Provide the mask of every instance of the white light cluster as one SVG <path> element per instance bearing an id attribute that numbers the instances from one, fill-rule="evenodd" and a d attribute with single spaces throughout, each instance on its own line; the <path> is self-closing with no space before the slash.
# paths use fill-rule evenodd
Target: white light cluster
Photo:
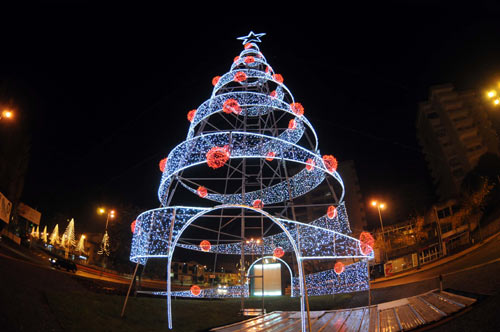
<path id="1" fill-rule="evenodd" d="M 250 206 L 225 204 L 211 208 L 173 207 L 160 208 L 144 212 L 137 218 L 135 232 L 133 237 L 131 253 L 131 260 L 136 262 L 140 259 L 141 264 L 146 257 L 168 257 L 172 251 L 169 246 L 170 228 L 175 215 L 175 219 L 172 230 L 172 243 L 179 247 L 192 250 L 203 251 L 198 245 L 190 245 L 178 243 L 179 238 L 185 228 L 197 219 L 208 213 L 221 209 L 239 209 L 243 208 L 254 211 L 260 211 L 287 230 L 288 235 L 283 232 L 270 236 L 264 237 L 260 244 L 253 242 L 243 244 L 244 255 L 272 255 L 275 247 L 282 247 L 285 252 L 295 252 L 295 244 L 300 250 L 300 257 L 304 259 L 373 258 L 373 251 L 366 255 L 361 252 L 359 240 L 331 229 L 324 228 L 314 225 L 270 216 L 265 212 Z M 228 254 L 237 255 L 241 254 L 241 242 L 222 244 L 212 244 L 209 253 Z M 290 237 L 294 238 L 294 243 L 290 243 Z"/>
<path id="2" fill-rule="evenodd" d="M 340 233 L 349 234 L 352 232 L 350 228 L 349 223 L 348 217 L 344 202 L 342 202 L 336 206 L 337 216 L 333 220 L 329 219 L 327 215 L 323 215 L 323 216 L 311 222 L 310 224 L 320 227 L 333 230 Z"/>
<path id="3" fill-rule="evenodd" d="M 288 182 L 284 181 L 260 190 L 253 191 L 245 193 L 245 198 L 244 200 L 242 194 L 213 194 L 209 193 L 205 198 L 223 204 L 235 204 L 252 205 L 252 202 L 258 199 L 262 200 L 263 204 L 266 205 L 283 202 L 285 200 L 293 199 L 300 196 L 317 187 L 324 179 L 324 172 L 317 169 L 310 171 L 304 169 L 292 177 L 290 177 Z M 182 181 L 178 181 L 187 189 L 196 194 L 196 189 L 189 186 Z"/>
<path id="4" fill-rule="evenodd" d="M 132 241 L 130 260 L 134 262 L 138 262 L 144 265 L 147 259 L 151 257 L 168 257 L 170 247 L 169 243 L 170 229 L 172 229 L 172 241 L 176 239 L 180 236 L 180 231 L 185 224 L 191 219 L 199 213 L 208 210 L 203 208 L 183 207 L 167 207 L 146 211 L 137 217 L 136 222 L 135 230 Z M 175 221 L 171 226 L 174 217 L 175 210 Z"/>
<path id="5" fill-rule="evenodd" d="M 215 86 L 213 92 L 212 97 L 214 97 L 217 92 L 226 85 L 234 82 L 235 78 L 235 74 L 238 72 L 242 72 L 246 75 L 247 79 L 241 83 L 246 86 L 250 86 L 254 87 L 257 86 L 261 86 L 265 83 L 270 81 L 276 84 L 281 86 L 288 91 L 288 90 L 283 83 L 277 81 L 274 76 L 270 72 L 266 73 L 264 71 L 255 69 L 236 69 L 221 76 L 219 80 Z"/>
<path id="6" fill-rule="evenodd" d="M 171 296 L 177 297 L 194 298 L 239 298 L 243 295 L 244 297 L 248 297 L 249 292 L 247 283 L 242 287 L 238 285 L 234 286 L 224 286 L 212 288 L 202 288 L 200 294 L 196 295 L 192 294 L 190 290 L 182 291 L 171 291 Z M 167 292 L 153 292 L 153 295 L 157 295 L 164 296 L 168 295 Z"/>
<path id="7" fill-rule="evenodd" d="M 213 146 L 229 146 L 231 159 L 256 158 L 266 159 L 268 151 L 276 152 L 275 159 L 281 159 L 290 162 L 300 163 L 306 166 L 309 159 L 313 160 L 315 165 L 309 175 L 299 172 L 300 176 L 306 176 L 311 178 L 310 182 L 320 184 L 326 174 L 331 175 L 342 186 L 342 194 L 339 201 L 343 201 L 344 189 L 342 180 L 337 172 L 326 169 L 321 156 L 300 146 L 278 138 L 260 134 L 247 132 L 229 131 L 206 134 L 194 137 L 181 143 L 170 152 L 165 169 L 163 173 L 158 194 L 161 203 L 166 204 L 168 189 L 174 175 L 188 168 L 206 163 L 206 154 Z M 289 199 L 287 190 L 283 190 L 284 183 L 277 192 L 265 192 L 270 197 L 256 197 L 263 200 L 264 204 L 276 203 Z M 300 184 L 297 188 L 291 188 L 298 193 L 292 196 L 297 197 L 306 193 L 315 188 Z M 234 204 L 249 204 L 246 202 L 230 202 Z M 272 186 L 263 190 L 273 191 Z"/>
<path id="8" fill-rule="evenodd" d="M 232 66 L 231 67 L 231 71 L 237 71 L 239 66 L 243 65 L 247 67 L 254 68 L 260 66 L 265 66 L 269 68 L 268 73 L 272 74 L 274 73 L 264 57 L 261 53 L 257 51 L 252 49 L 248 49 L 240 53 L 239 58 L 237 61 L 233 62 Z M 246 63 L 246 58 L 248 57 L 251 56 L 254 58 L 252 63 Z"/>
<path id="9" fill-rule="evenodd" d="M 341 293 L 348 293 L 369 290 L 369 280 L 367 272 L 367 261 L 363 260 L 356 263 L 345 266 L 345 271 L 337 275 L 333 269 L 306 275 L 306 281 L 308 296 L 314 296 L 327 295 Z M 293 277 L 293 287 L 295 290 L 295 294 L 298 294 L 300 279 L 297 277 Z"/>
<path id="10" fill-rule="evenodd" d="M 242 109 L 240 115 L 252 117 L 262 115 L 272 111 L 282 111 L 295 116 L 289 104 L 282 101 L 283 95 L 282 88 L 276 89 L 277 97 L 275 98 L 265 94 L 257 92 L 243 91 L 230 92 L 217 95 L 203 103 L 196 111 L 188 132 L 187 139 L 193 138 L 195 131 L 195 127 L 202 121 L 216 113 L 222 112 L 224 102 L 230 99 L 236 100 Z M 293 143 L 298 142 L 305 130 L 303 123 L 311 130 L 315 139 L 315 150 L 317 150 L 317 136 L 311 124 L 304 115 L 296 117 L 297 127 L 295 130 L 288 129 L 278 137 Z"/>

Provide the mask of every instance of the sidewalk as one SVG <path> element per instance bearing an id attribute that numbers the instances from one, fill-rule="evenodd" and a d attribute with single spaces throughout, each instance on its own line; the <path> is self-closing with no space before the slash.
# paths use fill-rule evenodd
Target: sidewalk
<path id="1" fill-rule="evenodd" d="M 388 277 L 381 277 L 374 280 L 370 281 L 370 284 L 375 284 L 404 277 L 410 275 L 424 271 L 428 270 L 437 266 L 445 264 L 449 262 L 457 259 L 466 255 L 471 252 L 488 243 L 494 239 L 500 236 L 500 232 L 495 234 L 484 240 L 460 252 L 437 260 L 427 264 L 421 266 L 420 269 L 414 268 L 408 271 L 400 273 L 396 275 Z"/>
<path id="2" fill-rule="evenodd" d="M 4 255 L 46 268 L 50 268 L 50 264 L 45 260 L 35 256 L 35 250 L 18 245 L 10 240 L 3 238 L 0 242 L 0 255 Z M 133 275 L 125 274 L 121 274 L 115 271 L 110 270 L 104 271 L 99 268 L 101 267 L 93 266 L 88 266 L 77 263 L 78 270 L 75 275 L 89 279 L 101 280 L 121 284 L 129 284 Z M 162 289 L 166 288 L 166 281 L 164 280 L 142 279 L 141 283 L 143 287 L 154 289 Z"/>
<path id="3" fill-rule="evenodd" d="M 13 253 L 16 255 L 20 258 L 24 259 L 36 264 L 40 264 L 40 261 L 36 259 L 30 254 L 26 252 L 27 248 L 25 248 L 15 243 L 9 241 L 12 241 L 9 239 L 3 238 L 0 242 L 0 248 Z"/>

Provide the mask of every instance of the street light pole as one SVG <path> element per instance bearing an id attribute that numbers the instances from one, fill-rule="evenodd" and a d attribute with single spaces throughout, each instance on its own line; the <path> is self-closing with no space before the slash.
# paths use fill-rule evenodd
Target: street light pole
<path id="1" fill-rule="evenodd" d="M 106 233 L 107 231 L 108 225 L 110 213 L 108 213 L 107 216 L 105 230 Z"/>
<path id="2" fill-rule="evenodd" d="M 385 262 L 389 261 L 388 260 L 387 252 L 386 247 L 385 233 L 384 232 L 383 223 L 381 213 L 381 209 L 384 209 L 385 207 L 385 203 L 379 203 L 376 201 L 372 201 L 372 206 L 377 207 L 379 218 L 380 223 L 381 227 L 382 239 L 384 244 L 384 248 Z"/>
<path id="3" fill-rule="evenodd" d="M 107 217 L 106 222 L 105 231 L 98 254 L 101 255 L 109 256 L 109 237 L 107 231 L 109 221 L 110 217 L 112 220 L 115 216 L 115 210 L 111 210 L 107 212 Z M 102 214 L 106 212 L 107 211 L 103 208 L 99 208 L 97 213 Z"/>

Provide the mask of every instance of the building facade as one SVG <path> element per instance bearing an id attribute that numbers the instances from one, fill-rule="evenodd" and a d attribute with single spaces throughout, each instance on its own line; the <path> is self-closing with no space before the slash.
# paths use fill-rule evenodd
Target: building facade
<path id="1" fill-rule="evenodd" d="M 366 209 L 365 209 L 366 203 L 362 195 L 357 174 L 353 160 L 346 160 L 338 163 L 337 171 L 340 175 L 343 181 L 345 193 L 344 194 L 344 202 L 349 220 L 349 224 L 354 236 L 357 237 L 362 231 L 367 229 Z M 321 183 L 317 188 L 311 191 L 312 195 L 306 195 L 299 197 L 294 200 L 297 219 L 303 222 L 310 222 L 325 214 L 326 208 L 325 204 L 331 202 L 334 192 L 331 188 L 332 184 L 326 180 Z"/>
<path id="2" fill-rule="evenodd" d="M 345 204 L 349 219 L 350 226 L 353 234 L 357 235 L 367 229 L 366 209 L 365 211 L 366 203 L 361 192 L 359 181 L 355 167 L 354 161 L 350 160 L 339 162 L 337 170 L 343 180 L 345 189 Z"/>
<path id="3" fill-rule="evenodd" d="M 171 267 L 171 276 L 173 284 L 188 285 L 196 284 L 205 285 L 225 285 L 232 286 L 240 283 L 240 275 L 231 271 L 226 270 L 222 267 L 217 271 L 213 271 L 205 265 L 202 265 L 194 261 L 184 262 L 173 261 Z"/>
<path id="4" fill-rule="evenodd" d="M 467 173 L 475 167 L 480 157 L 487 152 L 499 154 L 499 149 L 497 136 L 488 117 L 487 111 L 481 96 L 473 91 L 460 92 L 455 90 L 453 85 L 448 84 L 430 87 L 429 101 L 420 103 L 417 120 L 417 136 L 429 168 L 437 194 L 442 201 L 455 197 L 459 194 L 462 181 Z"/>

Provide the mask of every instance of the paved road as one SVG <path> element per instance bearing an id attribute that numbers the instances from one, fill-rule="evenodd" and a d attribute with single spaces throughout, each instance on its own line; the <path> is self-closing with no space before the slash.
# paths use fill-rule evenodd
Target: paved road
<path id="1" fill-rule="evenodd" d="M 382 281 L 376 281 L 372 284 L 372 288 L 382 288 L 411 283 L 434 278 L 438 278 L 441 273 L 445 281 L 453 279 L 453 275 L 462 273 L 467 269 L 475 269 L 479 268 L 483 265 L 494 264 L 500 264 L 500 236 L 497 236 L 473 251 L 472 251 L 463 256 L 443 264 L 441 264 L 429 269 L 422 269 L 421 271 L 399 278 Z"/>
<path id="2" fill-rule="evenodd" d="M 460 257 L 443 264 L 436 264 L 431 268 L 424 267 L 419 271 L 398 278 L 386 280 L 376 280 L 371 284 L 373 304 L 400 298 L 419 294 L 432 289 L 439 288 L 438 277 L 441 273 L 444 277 L 443 287 L 483 294 L 496 294 L 500 289 L 500 278 L 496 277 L 500 274 L 500 234 L 490 239 L 476 249 Z M 103 275 L 98 270 L 92 271 L 78 270 L 77 275 L 84 277 L 122 284 L 128 284 L 130 279 L 121 276 Z M 165 287 L 165 281 L 143 281 L 143 285 L 159 289 Z M 368 294 L 354 296 L 353 301 L 365 304 Z M 39 254 L 39 261 L 49 268 L 48 259 Z"/>
<path id="3" fill-rule="evenodd" d="M 77 291 L 84 292 L 90 290 L 104 291 L 105 281 L 99 281 L 98 285 L 93 282 L 84 282 L 85 279 L 76 277 L 70 278 L 65 277 L 66 272 L 57 272 L 28 260 L 8 258 L 4 250 L 0 250 L 0 284 L 12 285 L 3 289 L 0 295 L 4 300 L 0 302 L 0 326 L 19 326 L 20 322 L 25 322 L 24 330 L 48 330 L 59 331 L 56 317 L 52 317 L 44 294 L 50 289 Z M 440 274 L 444 274 L 444 287 L 466 292 L 492 295 L 489 299 L 499 299 L 500 277 L 500 237 L 493 239 L 479 248 L 455 260 L 399 278 L 374 283 L 372 291 L 372 304 L 380 303 L 420 294 L 439 287 L 439 283 L 436 277 Z M 500 316 L 492 313 L 497 310 L 497 305 L 500 301 L 493 301 L 491 305 L 479 306 L 463 316 L 466 321 L 472 320 L 472 314 L 479 327 L 486 322 L 499 326 Z M 368 302 L 368 292 L 360 292 L 345 300 L 344 307 L 353 307 L 366 306 Z M 12 299 L 18 302 L 22 300 L 16 298 L 27 292 L 29 293 L 26 301 L 29 305 L 16 306 L 11 303 Z M 446 330 L 455 331 L 460 330 L 465 323 L 457 323 L 457 328 L 447 328 L 451 323 L 446 325 Z M 121 284 L 110 284 L 109 287 L 127 289 L 126 285 Z M 22 317 L 32 317 L 32 319 L 24 321 Z M 40 324 L 45 327 L 40 329 Z M 490 330 L 486 328 L 481 330 Z"/>
<path id="4" fill-rule="evenodd" d="M 419 271 L 405 276 L 387 280 L 377 280 L 372 283 L 371 291 L 372 299 L 372 304 L 381 303 L 420 294 L 440 287 L 438 276 L 443 274 L 443 289 L 447 288 L 470 293 L 489 295 L 499 294 L 500 288 L 500 247 L 500 236 L 497 236 L 478 248 L 460 257 L 443 264 L 436 264 L 430 268 L 424 267 Z M 363 306 L 368 304 L 368 294 L 361 292 L 352 297 L 348 307 Z"/>
<path id="5" fill-rule="evenodd" d="M 22 260 L 30 263 L 38 265 L 43 268 L 55 270 L 65 273 L 71 273 L 61 269 L 58 270 L 51 266 L 49 259 L 52 257 L 42 250 L 30 249 L 24 247 L 20 247 L 10 244 L 0 242 L 0 256 L 9 257 Z M 79 268 L 76 272 L 75 275 L 85 278 L 120 284 L 129 285 L 130 283 L 130 277 L 104 272 L 100 270 L 92 268 L 91 266 L 79 266 Z M 141 282 L 143 287 L 155 289 L 166 289 L 166 282 L 164 281 L 146 279 Z"/>

